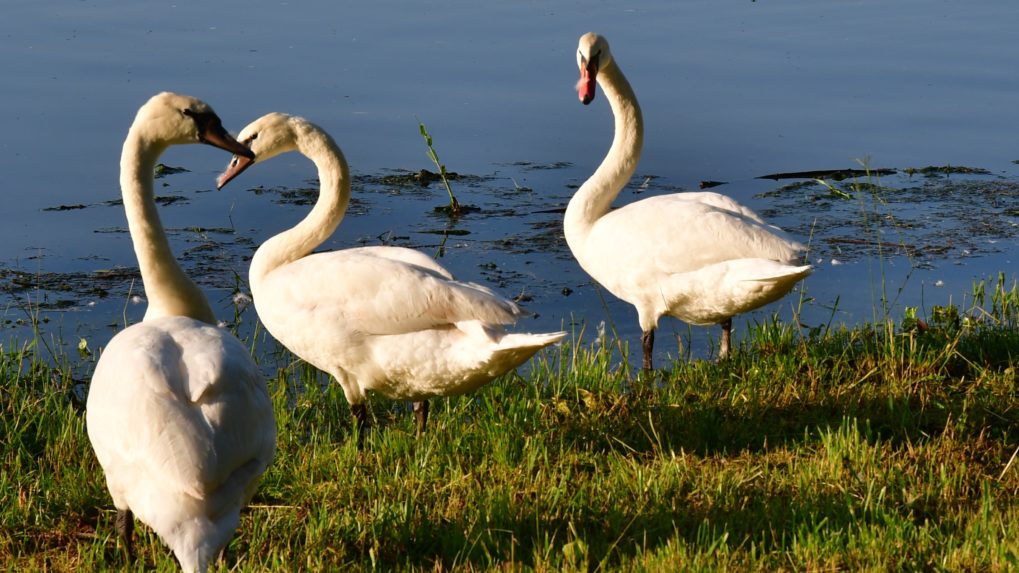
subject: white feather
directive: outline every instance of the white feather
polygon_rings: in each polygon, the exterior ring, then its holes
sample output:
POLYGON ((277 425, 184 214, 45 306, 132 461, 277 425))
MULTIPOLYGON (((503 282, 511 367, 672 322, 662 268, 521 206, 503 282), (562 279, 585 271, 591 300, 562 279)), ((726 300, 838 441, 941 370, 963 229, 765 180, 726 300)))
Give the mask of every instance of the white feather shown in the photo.
MULTIPOLYGON (((660 317, 668 315, 696 325, 719 323, 782 297, 812 271, 809 265, 798 264, 804 247, 777 228, 764 222, 756 213, 729 197, 711 192, 680 193, 648 198, 611 210, 611 203, 634 174, 643 144, 643 119, 634 92, 611 55, 607 41, 594 33, 583 35, 577 52, 582 74, 589 73, 586 63, 593 62, 597 81, 609 100, 615 119, 615 136, 608 154, 593 175, 578 190, 568 205, 563 224, 568 245, 583 269, 611 293, 636 307, 641 328, 647 335, 656 328, 660 317)), ((645 348, 645 364, 650 365, 649 348, 645 348)), ((723 338, 722 355, 727 349, 727 338, 723 338)))
MULTIPOLYGON (((414 400, 469 392, 521 364, 540 349, 561 339, 566 333, 532 334, 506 334, 504 326, 514 323, 522 313, 514 303, 479 285, 457 281, 438 263, 418 251, 393 247, 368 247, 309 254, 335 231, 349 203, 350 181, 347 163, 335 142, 320 128, 301 118, 274 113, 256 120, 242 130, 238 138, 250 142, 258 162, 295 149, 316 163, 321 184, 320 197, 309 215, 300 224, 266 241, 254 255, 249 275, 256 311, 267 330, 294 354, 338 379, 351 405, 363 403, 369 390, 393 399, 414 400)), ((234 176, 228 171, 220 179, 227 182, 234 176)))
POLYGON ((171 547, 185 572, 206 571, 210 561, 228 543, 238 525, 241 508, 248 502, 275 453, 275 422, 266 384, 247 350, 233 335, 216 326, 206 298, 175 262, 156 211, 152 188, 153 165, 168 145, 199 142, 195 121, 185 112, 212 113, 206 103, 184 96, 163 92, 141 108, 125 142, 121 165, 121 181, 125 208, 149 304, 144 321, 119 332, 103 350, 90 383, 85 424, 116 509, 129 512, 149 526, 171 547))

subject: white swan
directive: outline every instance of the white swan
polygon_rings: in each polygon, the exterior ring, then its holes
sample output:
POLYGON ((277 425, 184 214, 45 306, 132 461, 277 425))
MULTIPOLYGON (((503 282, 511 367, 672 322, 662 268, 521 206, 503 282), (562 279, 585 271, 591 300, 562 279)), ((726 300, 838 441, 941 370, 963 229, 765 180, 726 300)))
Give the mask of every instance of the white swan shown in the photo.
POLYGON ((205 142, 235 153, 249 152, 226 133, 212 109, 199 99, 161 92, 140 108, 123 146, 120 180, 128 223, 149 304, 144 320, 118 333, 105 348, 92 378, 87 401, 86 421, 89 438, 104 473, 117 513, 117 528, 130 558, 132 551, 133 515, 150 526, 172 549, 184 571, 206 571, 210 560, 225 548, 239 523, 239 514, 275 454, 275 422, 266 383, 246 349, 233 335, 216 326, 208 300, 175 262, 157 213, 152 182, 156 160, 169 145, 205 142))
MULTIPOLYGON (((333 139, 320 128, 300 118, 272 112, 246 126, 237 137, 254 151, 256 163, 294 149, 316 163, 322 191, 313 209, 298 225, 269 239, 257 251, 251 263, 249 278, 256 312, 268 331, 293 353, 338 380, 358 422, 358 441, 367 428, 366 391, 373 391, 392 399, 415 401, 418 433, 425 429, 428 397, 454 395, 472 391, 528 360, 536 351, 565 337, 565 332, 542 334, 507 334, 502 326, 513 323, 523 312, 512 302, 479 285, 457 281, 434 260, 415 250, 393 247, 368 247, 310 254, 338 228, 350 199, 350 176, 345 158, 333 139)), ((237 155, 217 182, 221 188, 253 162, 237 155)))
POLYGON ((812 271, 810 265, 795 265, 804 247, 773 226, 767 225, 755 213, 726 196, 715 193, 681 193, 652 197, 611 210, 611 203, 633 175, 640 157, 643 140, 643 119, 634 92, 612 56, 606 38, 590 32, 580 38, 577 56, 580 78, 577 87, 580 99, 585 105, 594 99, 596 84, 602 87, 614 113, 615 131, 612 145, 605 159, 569 202, 564 219, 564 230, 568 245, 583 269, 610 292, 637 308, 645 369, 650 369, 655 328, 661 316, 670 315, 694 325, 722 324, 723 335, 718 356, 723 357, 730 351, 731 317, 781 298, 812 271))

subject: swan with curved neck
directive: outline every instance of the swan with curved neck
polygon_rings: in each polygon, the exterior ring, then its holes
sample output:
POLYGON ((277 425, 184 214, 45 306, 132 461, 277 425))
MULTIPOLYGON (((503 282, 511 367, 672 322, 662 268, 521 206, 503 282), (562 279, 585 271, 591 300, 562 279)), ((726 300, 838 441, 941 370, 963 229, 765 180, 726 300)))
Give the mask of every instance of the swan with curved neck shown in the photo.
POLYGON ((215 325, 215 318, 208 302, 197 286, 182 270, 174 257, 159 218, 154 198, 153 175, 158 158, 171 145, 186 143, 206 143, 236 153, 241 146, 223 128, 219 119, 207 104, 188 97, 165 93, 156 96, 140 109, 122 148, 120 178, 124 206, 148 301, 145 320, 165 316, 189 316, 215 325))
MULTIPOLYGON (((267 240, 255 253, 248 274, 256 311, 268 331, 291 352, 338 380, 358 422, 358 441, 367 427, 366 392, 373 391, 392 399, 415 401, 418 433, 425 429, 428 398, 470 392, 523 363, 542 348, 565 337, 565 332, 541 334, 506 333, 503 327, 516 321, 523 312, 512 302, 479 285, 457 281, 437 262, 416 250, 394 247, 366 247, 311 254, 334 231, 344 216, 350 197, 350 172, 341 150, 326 132, 302 118, 272 112, 246 126, 237 137, 253 150, 256 163, 285 152, 298 150, 316 165, 322 190, 312 211, 298 225, 267 240)), ((220 188, 253 163, 237 155, 218 181, 220 188)))
POLYGON ((275 422, 266 384, 246 348, 232 335, 217 326, 208 301, 175 261, 157 213, 153 193, 153 172, 158 157, 172 144, 206 143, 234 153, 251 154, 228 134, 209 105, 194 98, 166 92, 156 95, 140 108, 123 147, 120 179, 127 218, 149 305, 143 321, 119 332, 104 349, 91 381, 86 408, 87 431, 117 511, 116 526, 128 555, 132 557, 133 517, 149 525, 172 550, 185 572, 205 572, 216 553, 222 553, 238 525, 240 511, 252 495, 275 453, 275 422))
POLYGON ((577 55, 580 79, 576 87, 582 104, 590 104, 600 86, 614 114, 615 132, 609 152, 592 176, 577 191, 569 203, 564 218, 564 232, 571 250, 583 269, 611 293, 636 307, 642 334, 643 367, 651 370, 654 333, 660 318, 668 314, 693 325, 721 324, 724 330, 718 357, 725 357, 730 350, 731 317, 779 299, 812 271, 810 265, 795 265, 805 248, 775 227, 766 224, 754 212, 726 196, 709 192, 679 193, 648 198, 611 210, 611 204, 633 175, 640 157, 643 141, 644 121, 634 92, 612 55, 606 39, 591 32, 580 37, 577 55))

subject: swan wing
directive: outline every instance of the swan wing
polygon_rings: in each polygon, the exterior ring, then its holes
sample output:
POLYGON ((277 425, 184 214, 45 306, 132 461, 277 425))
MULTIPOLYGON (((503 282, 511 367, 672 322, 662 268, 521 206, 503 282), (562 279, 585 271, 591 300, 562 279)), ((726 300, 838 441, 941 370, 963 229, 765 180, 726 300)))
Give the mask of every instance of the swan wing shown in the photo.
POLYGON ((755 212, 729 196, 714 192, 702 192, 688 192, 676 193, 666 196, 667 201, 679 200, 686 201, 690 201, 712 206, 752 220, 762 224, 766 224, 762 218, 755 212))
POLYGON ((371 335, 401 334, 473 321, 496 325, 513 323, 521 314, 520 309, 512 302, 481 286, 449 279, 449 273, 408 262, 405 252, 388 252, 382 257, 377 250, 354 249, 313 254, 278 268, 269 274, 266 287, 255 291, 255 301, 260 314, 270 315, 282 308, 291 316, 278 318, 291 320, 301 315, 314 322, 328 321, 333 324, 342 324, 347 329, 371 335))
POLYGON ((438 263, 435 259, 417 250, 403 247, 379 246, 367 246, 348 249, 343 251, 352 254, 362 254, 394 260, 417 266, 435 273, 451 280, 454 278, 452 274, 438 263))
MULTIPOLYGON (((649 273, 663 275, 691 272, 714 264, 741 259, 766 259, 787 262, 795 260, 803 249, 802 245, 788 237, 777 228, 761 223, 751 211, 747 215, 732 206, 740 207, 735 201, 702 201, 684 197, 685 193, 650 198, 627 205, 602 217, 592 231, 587 249, 593 253, 604 252, 614 253, 617 264, 625 265, 639 274, 649 273)), ((690 194, 707 195, 715 199, 723 196, 713 194, 690 194)))
MULTIPOLYGON (((402 262, 420 267, 450 280, 455 280, 452 274, 438 263, 435 259, 417 250, 401 247, 377 246, 370 246, 344 250, 349 253, 357 253, 380 257, 402 262)), ((504 299, 488 287, 472 282, 456 281, 462 285, 466 285, 475 290, 480 291, 500 300, 504 299)))

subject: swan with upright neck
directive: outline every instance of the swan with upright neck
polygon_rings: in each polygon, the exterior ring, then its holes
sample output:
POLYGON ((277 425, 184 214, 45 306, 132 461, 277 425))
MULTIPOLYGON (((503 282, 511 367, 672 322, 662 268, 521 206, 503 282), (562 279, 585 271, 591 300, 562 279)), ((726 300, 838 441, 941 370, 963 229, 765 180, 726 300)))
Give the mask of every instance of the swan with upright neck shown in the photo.
POLYGON ((175 261, 156 209, 152 182, 157 159, 170 145, 207 143, 233 153, 251 154, 222 128, 220 119, 206 103, 191 97, 166 92, 156 95, 140 108, 123 145, 120 181, 129 228, 148 301, 144 320, 119 332, 103 350, 90 384, 86 407, 86 429, 117 511, 116 526, 129 557, 133 555, 132 545, 134 516, 151 527, 172 550, 185 572, 205 572, 214 556, 222 553, 238 526, 241 508, 248 502, 275 453, 275 422, 266 384, 246 348, 231 334, 218 327, 207 299, 175 261))
POLYGON ((780 299, 812 271, 809 265, 797 265, 805 248, 728 196, 707 192, 678 193, 647 198, 612 210, 611 204, 633 175, 641 155, 644 126, 640 108, 632 88, 614 59, 605 38, 592 32, 581 36, 576 57, 581 76, 577 86, 580 101, 587 106, 594 98, 599 85, 611 107, 615 120, 614 137, 609 152, 592 176, 577 191, 569 203, 564 218, 564 232, 570 248, 583 269, 612 294, 636 307, 642 334, 643 368, 651 369, 654 332, 661 317, 669 315, 694 325, 721 324, 724 330, 718 357, 726 357, 731 345, 731 317, 780 299))
MULTIPOLYGON (((522 364, 537 351, 564 338, 565 332, 537 334, 507 333, 504 328, 522 316, 522 311, 512 302, 479 285, 458 281, 432 258, 412 249, 378 246, 313 253, 339 226, 350 200, 351 183, 348 165, 339 147, 325 131, 303 118, 272 112, 246 126, 237 137, 254 151, 254 162, 262 162, 287 151, 298 151, 316 164, 321 190, 313 210, 296 226, 267 240, 255 253, 248 273, 256 312, 268 331, 294 354, 333 377, 340 383, 358 424, 358 441, 367 428, 366 393, 370 390, 392 399, 415 401, 418 433, 424 431, 427 417, 427 398, 468 393, 522 364)), ((218 181, 220 188, 253 163, 237 155, 218 181)))

